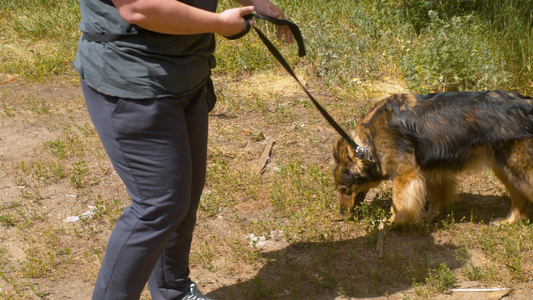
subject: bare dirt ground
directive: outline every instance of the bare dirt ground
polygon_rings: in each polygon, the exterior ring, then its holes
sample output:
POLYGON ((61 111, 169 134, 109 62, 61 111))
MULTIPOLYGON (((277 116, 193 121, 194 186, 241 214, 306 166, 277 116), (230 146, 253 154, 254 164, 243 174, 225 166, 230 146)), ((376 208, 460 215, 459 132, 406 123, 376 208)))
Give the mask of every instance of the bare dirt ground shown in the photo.
MULTIPOLYGON (((212 214, 200 211, 193 248, 191 277, 196 280, 204 293, 215 299, 412 299, 428 297, 434 299, 533 299, 533 277, 531 240, 520 253, 522 279, 516 281, 509 276, 486 276, 484 281, 471 280, 464 274, 474 266, 484 268, 485 272, 509 272, 501 266, 504 262, 491 263, 490 255, 476 244, 463 253, 464 245, 494 231, 488 223, 495 218, 504 216, 509 207, 509 199, 500 183, 480 172, 461 176, 461 201, 453 209, 452 220, 421 230, 396 230, 385 233, 382 258, 378 257, 375 240, 356 221, 325 211, 321 224, 338 233, 334 239, 326 237, 306 240, 291 239, 278 228, 267 236, 251 235, 245 227, 259 224, 262 218, 274 222, 273 212, 266 201, 250 199, 241 202, 239 197, 248 197, 244 189, 261 189, 261 187, 244 187, 226 191, 225 197, 237 203, 212 214), (427 296, 417 294, 412 283, 414 279, 421 283, 428 275, 426 265, 437 265, 444 262, 458 277, 456 288, 511 288, 508 292, 500 295, 489 292, 454 292, 438 293, 427 296)), ((18 79, 0 86, 0 271, 0 299, 89 299, 113 221, 128 203, 128 197, 101 148, 87 116, 77 78, 66 78, 44 84, 31 84, 18 79), (57 167, 74 174, 83 173, 81 178, 65 177, 54 180, 54 162, 60 156, 49 150, 60 140, 65 154, 57 167), (65 220, 88 213, 92 217, 70 222, 65 220), (80 160, 85 162, 85 173, 76 169, 80 160)), ((276 167, 295 157, 307 162, 317 162, 327 169, 331 166, 331 146, 336 135, 312 108, 297 113, 299 121, 277 123, 270 128, 262 115, 244 108, 241 114, 231 113, 225 95, 211 115, 210 164, 215 164, 220 155, 226 158, 228 169, 236 173, 248 172, 259 160, 269 138, 276 137, 263 178, 270 176, 276 167), (244 136, 250 131, 260 133, 267 138, 256 141, 244 136), (298 142, 293 134, 302 128, 309 131, 298 134, 313 137, 298 142)), ((277 90, 276 101, 290 103, 289 99, 304 99, 303 93, 285 77, 274 85, 254 77, 230 81, 219 79, 216 83, 228 90, 261 91, 268 95, 271 89, 277 90)), ((319 100, 329 102, 339 100, 333 93, 311 85, 319 100)), ((402 90, 401 85, 374 90, 376 100, 389 93, 402 90)), ((291 221, 305 224, 313 220, 300 219, 291 221)), ((331 194, 332 205, 336 205, 336 196, 331 194)), ((146 289, 142 299, 150 299, 146 289)), ((387 184, 379 192, 386 194, 387 184)), ((364 109, 363 105, 355 104, 356 109, 364 109)), ((276 220, 280 225, 289 221, 276 220)))

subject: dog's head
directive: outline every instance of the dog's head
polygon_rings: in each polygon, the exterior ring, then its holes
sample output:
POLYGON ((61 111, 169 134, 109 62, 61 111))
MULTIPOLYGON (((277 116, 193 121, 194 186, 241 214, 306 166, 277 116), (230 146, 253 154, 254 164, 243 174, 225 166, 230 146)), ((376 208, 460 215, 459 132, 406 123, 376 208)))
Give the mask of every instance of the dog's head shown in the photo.
POLYGON ((341 213, 352 211, 356 205, 363 202, 368 191, 373 188, 379 185, 382 180, 378 173, 375 162, 367 158, 363 158, 356 153, 360 149, 355 149, 345 140, 341 138, 334 143, 333 155, 335 160, 335 165, 333 173, 335 182, 340 193, 340 209, 341 213))

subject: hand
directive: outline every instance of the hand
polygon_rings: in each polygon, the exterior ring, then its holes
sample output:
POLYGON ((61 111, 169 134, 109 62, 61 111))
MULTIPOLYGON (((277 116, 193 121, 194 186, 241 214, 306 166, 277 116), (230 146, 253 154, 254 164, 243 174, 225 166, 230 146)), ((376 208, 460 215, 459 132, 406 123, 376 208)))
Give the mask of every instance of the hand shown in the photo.
MULTIPOLYGON (((253 3, 257 14, 262 15, 268 16, 277 19, 286 19, 282 12, 279 8, 268 1, 254 1, 253 3)), ((277 36, 280 41, 285 34, 285 39, 287 43, 292 43, 293 39, 292 34, 288 26, 279 26, 277 36)))
POLYGON ((246 28, 245 22, 249 22, 252 27, 254 22, 251 20, 246 21, 243 16, 250 14, 254 11, 254 6, 245 6, 243 7, 229 9, 220 13, 220 19, 223 25, 218 29, 217 33, 223 36, 232 36, 240 33, 246 28))

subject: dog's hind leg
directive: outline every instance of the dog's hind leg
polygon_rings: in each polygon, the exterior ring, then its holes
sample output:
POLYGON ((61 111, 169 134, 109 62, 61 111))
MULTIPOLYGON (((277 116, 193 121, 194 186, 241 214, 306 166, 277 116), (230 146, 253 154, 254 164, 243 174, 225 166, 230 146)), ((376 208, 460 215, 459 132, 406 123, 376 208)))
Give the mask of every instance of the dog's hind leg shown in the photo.
POLYGON ((506 223, 511 224, 517 221, 527 219, 526 212, 528 201, 529 200, 533 199, 533 191, 531 188, 531 183, 527 183, 513 180, 507 173, 500 169, 494 168, 493 170, 497 176, 502 182, 506 187, 509 193, 511 200, 511 208, 507 215, 504 219, 497 220, 497 223, 506 223))
POLYGON ((429 207, 427 212, 423 216, 423 220, 429 222, 433 220, 440 212, 443 207, 456 201, 458 197, 456 192, 457 182, 456 177, 451 174, 441 173, 437 173, 426 174, 426 185, 429 201, 429 207))
POLYGON ((412 224, 420 222, 421 218, 421 213, 423 209, 425 201, 425 179, 422 173, 418 170, 411 169, 396 176, 393 181, 393 202, 391 210, 393 216, 389 219, 389 223, 403 224, 402 223, 412 224))
POLYGON ((498 158, 495 162, 495 166, 492 168, 497 177, 503 182, 509 192, 511 199, 511 208, 505 219, 500 221, 503 223, 513 223, 517 221, 527 219, 526 213, 528 202, 533 200, 533 139, 525 139, 521 140, 516 140, 500 151, 498 158))

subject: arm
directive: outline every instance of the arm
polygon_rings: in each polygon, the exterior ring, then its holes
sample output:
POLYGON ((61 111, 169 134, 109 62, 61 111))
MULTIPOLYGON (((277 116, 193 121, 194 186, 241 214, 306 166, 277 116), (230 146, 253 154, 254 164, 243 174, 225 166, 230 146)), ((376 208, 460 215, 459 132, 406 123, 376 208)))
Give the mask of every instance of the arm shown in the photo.
POLYGON ((240 32, 245 28, 242 16, 252 13, 255 7, 251 6, 247 6, 227 10, 219 14, 196 8, 175 0, 112 0, 112 1, 122 17, 128 22, 152 31, 170 34, 193 34, 213 32, 225 36, 230 36, 240 32))
MULTIPOLYGON (((231 36, 239 33, 245 28, 243 16, 254 12, 254 6, 248 5, 251 4, 257 5, 256 9, 258 13, 276 18, 283 17, 282 11, 267 0, 235 0, 239 3, 246 6, 237 8, 229 9, 219 14, 199 9, 175 0, 111 0, 118 10, 121 16, 128 22, 152 31, 170 34, 195 34, 212 32, 225 36, 231 36)), ((288 42, 292 42, 292 37, 288 28, 284 29, 280 27, 278 34, 279 39, 284 32, 288 42)))

